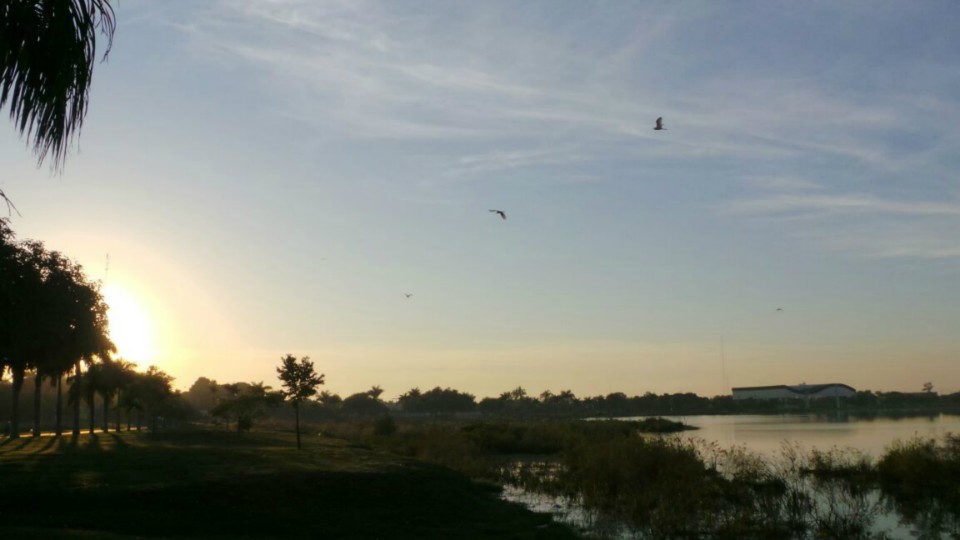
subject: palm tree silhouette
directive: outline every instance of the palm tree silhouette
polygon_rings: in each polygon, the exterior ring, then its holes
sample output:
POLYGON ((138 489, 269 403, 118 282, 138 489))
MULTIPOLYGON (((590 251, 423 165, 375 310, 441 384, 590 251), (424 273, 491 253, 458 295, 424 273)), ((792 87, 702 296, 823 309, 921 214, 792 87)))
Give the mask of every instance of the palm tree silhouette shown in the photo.
POLYGON ((0 12, 0 108, 9 103, 11 117, 18 131, 29 138, 41 164, 47 156, 52 156, 54 169, 62 166, 72 139, 80 130, 87 110, 94 63, 96 58, 98 33, 102 33, 107 41, 103 57, 105 61, 110 49, 115 28, 114 12, 109 0, 19 0, 5 3, 0 12))

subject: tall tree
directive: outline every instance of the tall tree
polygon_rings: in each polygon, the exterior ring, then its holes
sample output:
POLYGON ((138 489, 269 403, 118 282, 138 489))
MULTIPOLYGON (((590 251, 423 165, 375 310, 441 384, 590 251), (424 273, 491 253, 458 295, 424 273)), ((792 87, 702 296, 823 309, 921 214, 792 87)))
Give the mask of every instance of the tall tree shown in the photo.
POLYGON ((103 363, 98 363, 89 365, 85 376, 78 382, 74 380, 74 384, 78 389, 76 398, 81 398, 89 406, 89 433, 94 434, 96 425, 95 419, 96 407, 96 396, 101 393, 101 389, 105 386, 104 376, 103 363))
MULTIPOLYGON (((107 307, 100 291, 100 282, 90 282, 84 273, 81 265, 66 258, 56 252, 52 252, 48 266, 49 274, 47 278, 50 300, 50 311, 60 323, 51 330, 51 335, 56 335, 41 366, 45 375, 53 379, 58 389, 55 431, 59 436, 62 432, 62 378, 68 372, 74 369, 73 384, 77 391, 72 386, 70 391, 76 394, 82 381, 80 365, 84 360, 91 366, 95 356, 107 360, 115 348, 108 335, 107 307)), ((74 408, 74 435, 80 435, 79 414, 80 399, 71 398, 74 408)))
MULTIPOLYGON (((41 409, 42 383, 45 378, 55 381, 68 369, 70 364, 67 354, 74 325, 72 305, 76 302, 73 263, 59 252, 44 250, 41 243, 27 244, 34 251, 42 283, 34 302, 32 327, 35 329, 37 342, 31 350, 33 365, 35 370, 34 387, 34 414, 33 437, 39 437, 41 428, 41 409)), ((60 428, 60 397, 58 392, 57 429, 58 435, 60 428)))
POLYGON ((116 348, 109 337, 109 323, 107 315, 108 307, 104 300, 98 283, 91 283, 84 277, 78 264, 74 269, 76 275, 76 302, 73 306, 75 310, 74 316, 75 324, 72 334, 69 352, 73 365, 74 375, 71 390, 76 396, 73 402, 73 436, 80 436, 80 391, 84 387, 81 364, 85 362, 88 366, 92 366, 97 358, 105 361, 116 348))
POLYGON ((236 383, 219 385, 224 389, 224 396, 210 412, 212 416, 225 419, 228 427, 231 419, 236 420, 236 428, 238 432, 249 431, 257 419, 265 414, 268 407, 276 407, 284 400, 284 393, 275 391, 261 382, 256 383, 236 383))
POLYGON ((6 345, 7 364, 12 374, 12 403, 10 437, 14 439, 20 436, 20 416, 19 401, 27 370, 33 368, 45 342, 42 297, 44 288, 42 270, 45 251, 42 243, 33 241, 21 241, 15 247, 13 275, 11 304, 3 307, 12 317, 9 322, 10 333, 6 345))
POLYGON ((317 400, 322 406, 330 411, 334 411, 342 404, 343 400, 338 394, 327 391, 322 391, 317 395, 317 400))
POLYGON ((380 416, 385 414, 389 411, 383 402, 371 396, 369 392, 359 392, 344 398, 339 408, 340 412, 349 416, 366 417, 371 417, 380 416))
POLYGON ((117 404, 115 422, 115 431, 120 431, 120 402, 123 394, 130 386, 133 381, 134 364, 121 358, 103 363, 103 384, 100 390, 103 397, 103 403, 104 417, 102 430, 106 433, 109 429, 109 409, 115 398, 117 398, 117 404))
POLYGON ((422 393, 417 387, 398 397, 398 402, 405 412, 440 414, 449 414, 473 411, 476 407, 475 398, 472 394, 462 393, 451 388, 442 389, 438 386, 431 390, 422 393))
POLYGON ((163 407, 173 396, 172 384, 173 378, 155 366, 149 366, 148 370, 137 378, 137 391, 144 411, 147 416, 148 426, 151 431, 156 432, 160 426, 158 420, 163 407))
POLYGON ((62 166, 72 139, 81 128, 87 109, 94 65, 97 55, 97 35, 102 33, 107 40, 103 58, 107 58, 115 29, 114 12, 108 0, 5 0, 0 6, 0 108, 9 104, 11 118, 20 134, 30 139, 40 163, 50 154, 57 168, 62 166))
POLYGON ((367 392, 368 395, 375 400, 379 400, 380 395, 385 391, 378 385, 374 385, 367 392))
POLYGON ((217 403, 218 385, 216 381, 203 377, 199 377, 184 395, 184 399, 193 407, 198 410, 204 412, 209 412, 217 403))
MULTIPOLYGON (((142 385, 140 383, 143 375, 132 370, 129 374, 128 383, 118 398, 118 408, 123 410, 126 414, 127 424, 127 431, 131 431, 132 417, 132 412, 136 409, 138 416, 143 410, 143 406, 141 392, 142 385)), ((119 424, 119 413, 118 415, 118 426, 119 424)))
POLYGON ((281 365, 276 369, 283 386, 286 399, 293 405, 295 412, 295 421, 297 449, 301 450, 301 441, 299 421, 300 402, 318 393, 315 387, 324 384, 324 375, 316 373, 313 363, 306 356, 298 361, 293 355, 288 354, 281 359, 281 365))
MULTIPOLYGON (((34 418, 34 436, 39 434, 41 382, 48 377, 59 381, 62 374, 81 358, 107 354, 114 348, 107 335, 106 307, 97 285, 87 281, 81 266, 56 251, 48 251, 40 241, 15 241, 6 219, 0 219, 0 360, 0 368, 10 368, 13 384, 12 392, 11 437, 19 437, 19 399, 27 369, 35 369, 34 418)), ((61 397, 58 390, 57 430, 59 434, 61 397)), ((79 414, 75 431, 79 432, 79 414)))
POLYGON ((19 269, 18 253, 19 252, 13 230, 9 226, 9 219, 0 217, 0 306, 3 306, 0 310, 0 378, 1 380, 7 367, 8 357, 11 351, 14 326, 13 322, 16 315, 16 298, 19 269))

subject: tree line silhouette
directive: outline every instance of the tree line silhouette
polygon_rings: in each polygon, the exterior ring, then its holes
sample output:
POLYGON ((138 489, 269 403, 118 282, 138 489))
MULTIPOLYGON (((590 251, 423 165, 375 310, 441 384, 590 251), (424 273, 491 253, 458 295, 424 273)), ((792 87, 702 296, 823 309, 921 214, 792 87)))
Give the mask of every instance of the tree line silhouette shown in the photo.
MULTIPOLYGON (((921 393, 861 391, 849 398, 815 400, 808 403, 801 400, 734 400, 728 395, 705 397, 692 393, 670 393, 629 396, 622 392, 579 398, 569 389, 557 393, 547 390, 536 396, 529 395, 524 388, 518 387, 497 396, 478 399, 473 394, 439 386, 426 391, 414 387, 389 403, 381 399, 383 388, 375 386, 369 390, 352 394, 344 398, 331 391, 318 392, 312 399, 302 399, 295 414, 308 423, 391 416, 416 417, 486 417, 511 419, 710 415, 715 414, 777 414, 788 412, 856 413, 861 416, 960 411, 960 393, 941 395, 930 392, 921 393)), ((278 394, 271 398, 272 390, 261 383, 219 384, 215 381, 201 376, 182 397, 195 412, 198 418, 213 417, 242 431, 251 428, 255 419, 289 421, 290 412, 275 407, 283 398, 278 394)))
POLYGON ((129 427, 132 414, 136 413, 138 426, 145 415, 155 427, 174 393, 171 387, 172 378, 153 366, 143 373, 135 371, 134 364, 112 356, 116 349, 109 336, 107 306, 100 290, 100 284, 89 279, 79 264, 58 251, 47 249, 43 243, 35 240, 17 240, 6 218, 0 218, 0 378, 10 373, 8 423, 3 429, 12 439, 21 436, 21 393, 28 376, 32 377, 33 387, 32 436, 40 436, 42 425, 43 382, 48 380, 56 390, 53 429, 56 436, 62 435, 64 428, 64 382, 68 383, 67 400, 73 411, 72 433, 79 436, 81 429, 81 403, 87 404, 90 433, 95 429, 95 408, 98 396, 102 405, 102 430, 107 431, 111 406, 117 411, 115 426, 119 430, 119 411, 126 411, 129 427))

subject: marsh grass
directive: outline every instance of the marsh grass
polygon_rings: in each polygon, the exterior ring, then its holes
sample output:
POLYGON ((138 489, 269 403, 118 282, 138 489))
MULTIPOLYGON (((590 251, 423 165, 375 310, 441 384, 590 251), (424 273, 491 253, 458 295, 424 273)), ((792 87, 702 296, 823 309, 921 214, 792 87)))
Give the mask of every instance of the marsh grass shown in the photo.
POLYGON ((907 522, 928 533, 930 538, 948 537, 960 539, 960 435, 947 434, 939 440, 919 437, 906 441, 898 441, 889 447, 876 466, 887 508, 898 513, 907 522))
POLYGON ((800 445, 784 443, 779 456, 769 459, 740 447, 725 448, 697 439, 625 437, 574 447, 563 454, 563 460, 547 468, 517 467, 515 478, 528 489, 568 498, 596 512, 626 522, 640 538, 888 538, 877 518, 894 511, 923 538, 960 538, 957 465, 960 460, 960 438, 949 435, 938 441, 923 439, 894 444, 876 465, 871 457, 855 449, 804 450, 800 445))
POLYGON ((682 431, 687 427, 680 423, 658 418, 641 421, 588 421, 580 420, 509 422, 445 422, 441 421, 411 422, 396 422, 388 434, 376 428, 383 420, 330 423, 318 427, 319 431, 328 436, 343 438, 352 444, 387 450, 400 455, 450 467, 476 478, 505 482, 503 468, 519 461, 554 461, 566 451, 582 442, 634 436, 640 433, 666 433, 682 431))
POLYGON ((906 490, 933 490, 951 493, 960 487, 960 435, 947 434, 941 440, 917 437, 907 441, 898 441, 891 445, 880 460, 877 467, 882 481, 888 486, 906 490))
POLYGON ((876 525, 875 518, 885 510, 874 487, 876 475, 869 457, 854 450, 805 451, 799 446, 785 444, 778 459, 769 460, 742 447, 723 448, 701 440, 670 437, 625 437, 587 443, 569 449, 558 463, 514 467, 514 478, 526 489, 569 499, 592 511, 625 524, 640 538, 886 538, 876 525))
POLYGON ((353 437, 355 442, 458 469, 470 475, 521 488, 528 493, 538 493, 587 512, 596 523, 621 525, 608 528, 618 532, 624 527, 639 538, 692 538, 881 539, 889 536, 878 518, 894 512, 922 538, 960 537, 958 477, 960 458, 960 438, 950 435, 939 441, 917 440, 894 444, 877 463, 868 455, 851 448, 809 449, 785 442, 776 458, 763 457, 740 446, 728 448, 694 438, 642 433, 638 423, 601 421, 557 421, 545 422, 399 423, 395 433, 378 437, 370 427, 346 426, 330 427, 330 431, 353 437))

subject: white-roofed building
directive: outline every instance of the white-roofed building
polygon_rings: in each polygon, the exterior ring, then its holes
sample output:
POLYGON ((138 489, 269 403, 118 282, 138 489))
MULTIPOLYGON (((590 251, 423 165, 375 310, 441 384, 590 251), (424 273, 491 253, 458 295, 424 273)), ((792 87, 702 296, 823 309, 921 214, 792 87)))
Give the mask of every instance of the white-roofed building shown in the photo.
POLYGON ((856 394, 856 390, 848 385, 839 383, 818 384, 808 385, 804 383, 799 385, 779 385, 732 388, 732 396, 734 400, 753 399, 760 399, 765 400, 776 399, 780 400, 787 399, 801 399, 809 401, 811 399, 850 397, 856 394))

